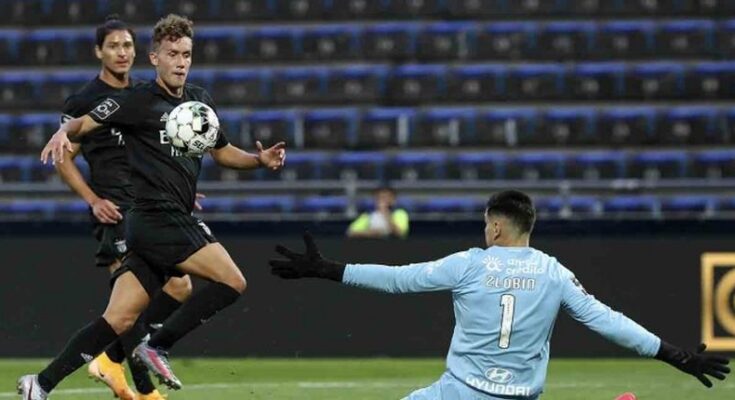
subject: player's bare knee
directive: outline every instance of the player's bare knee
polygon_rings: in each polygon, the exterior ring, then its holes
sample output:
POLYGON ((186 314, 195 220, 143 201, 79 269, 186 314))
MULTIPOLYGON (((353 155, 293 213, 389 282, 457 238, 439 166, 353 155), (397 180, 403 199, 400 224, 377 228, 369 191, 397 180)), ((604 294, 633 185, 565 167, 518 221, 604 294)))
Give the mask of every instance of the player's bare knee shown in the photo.
POLYGON ((193 286, 191 280, 189 276, 185 276, 180 278, 171 278, 166 284, 163 289, 167 294, 178 301, 182 303, 190 297, 193 290, 193 286))

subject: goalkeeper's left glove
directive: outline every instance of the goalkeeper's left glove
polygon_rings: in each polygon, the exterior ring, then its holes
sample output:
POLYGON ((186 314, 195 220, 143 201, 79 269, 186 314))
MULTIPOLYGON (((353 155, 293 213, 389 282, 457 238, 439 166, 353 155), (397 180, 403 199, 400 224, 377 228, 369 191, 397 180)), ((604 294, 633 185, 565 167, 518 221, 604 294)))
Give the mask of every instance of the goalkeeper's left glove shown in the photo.
POLYGON ((289 259, 283 260, 270 259, 269 264, 272 268, 271 273, 285 279, 316 278, 330 279, 341 283, 346 265, 343 263, 326 259, 320 253, 315 243, 313 238, 309 232, 305 232, 303 236, 307 251, 303 254, 295 252, 281 245, 276 246, 275 251, 289 259))
POLYGON ((720 380, 724 380, 730 369, 727 365, 729 360, 720 356, 704 354, 706 348, 706 344, 700 344, 695 352, 685 350, 661 341, 661 346, 655 358, 663 361, 686 373, 694 376, 704 385, 709 388, 713 386, 712 381, 705 375, 709 375, 720 380))

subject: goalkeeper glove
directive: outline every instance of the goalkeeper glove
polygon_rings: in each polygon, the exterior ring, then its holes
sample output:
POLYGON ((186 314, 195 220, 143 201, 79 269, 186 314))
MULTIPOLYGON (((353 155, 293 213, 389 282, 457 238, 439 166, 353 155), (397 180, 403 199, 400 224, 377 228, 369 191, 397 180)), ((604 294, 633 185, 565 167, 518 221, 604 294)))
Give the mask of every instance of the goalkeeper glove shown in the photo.
POLYGON ((271 273, 284 279, 317 278, 330 279, 341 283, 346 265, 343 263, 325 259, 321 254, 315 243, 313 238, 309 232, 305 232, 303 237, 306 247, 306 252, 302 254, 293 251, 281 245, 276 246, 275 251, 287 258, 289 260, 280 260, 272 259, 268 262, 271 267, 271 273))
POLYGON ((727 366, 729 360, 721 356, 709 355, 703 353, 706 348, 706 344, 700 344, 695 352, 685 350, 661 341, 661 346, 655 358, 665 362, 686 373, 694 376, 704 385, 709 388, 714 385, 706 375, 716 378, 723 381, 731 369, 727 366))

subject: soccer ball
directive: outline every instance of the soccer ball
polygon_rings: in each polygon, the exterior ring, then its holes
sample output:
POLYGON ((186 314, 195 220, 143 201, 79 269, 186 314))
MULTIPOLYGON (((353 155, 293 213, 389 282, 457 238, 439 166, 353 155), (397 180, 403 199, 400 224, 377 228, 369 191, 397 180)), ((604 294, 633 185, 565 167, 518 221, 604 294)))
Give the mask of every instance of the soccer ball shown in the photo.
POLYGON ((195 156, 200 155, 214 147, 218 138, 219 126, 219 121, 217 116, 213 109, 204 103, 196 101, 190 101, 181 104, 174 108, 169 114, 165 127, 166 133, 172 145, 187 155, 195 156))

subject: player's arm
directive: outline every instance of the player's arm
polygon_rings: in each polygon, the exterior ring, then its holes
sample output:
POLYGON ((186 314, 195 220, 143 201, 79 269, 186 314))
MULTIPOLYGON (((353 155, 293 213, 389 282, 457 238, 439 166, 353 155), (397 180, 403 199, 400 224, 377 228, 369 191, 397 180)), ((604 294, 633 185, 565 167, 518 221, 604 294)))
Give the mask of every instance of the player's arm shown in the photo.
POLYGON ((274 170, 280 169, 285 163, 285 142, 280 142, 268 149, 264 149, 261 141, 256 141, 257 154, 249 153, 229 143, 219 148, 215 148, 209 152, 217 164, 228 168, 244 170, 254 169, 262 167, 268 168, 274 170))
POLYGON ((711 383, 705 374, 712 376, 718 379, 723 379, 730 370, 726 365, 728 361, 721 357, 701 354, 704 349, 704 344, 696 353, 687 351, 666 343, 637 323, 624 315, 615 311, 586 292, 580 283, 571 272, 562 267, 562 306, 571 317, 584 324, 589 328, 617 344, 635 351, 642 356, 653 357, 666 362, 686 373, 696 376, 706 387, 712 387, 711 383))
POLYGON ((81 117, 70 119, 62 124, 57 132, 50 139, 42 151, 41 156, 41 161, 46 164, 50 156, 53 163, 63 163, 65 158, 63 153, 75 151, 69 138, 76 139, 91 132, 102 125, 91 118, 88 114, 81 117))
POLYGON ((288 260, 271 260, 272 273, 284 279, 292 279, 312 277, 334 280, 349 285, 391 293, 402 293, 421 292, 456 289, 460 284, 466 265, 469 261, 468 252, 457 253, 437 261, 399 266, 394 266, 363 264, 347 264, 326 259, 321 255, 311 235, 306 232, 304 239, 306 246, 306 253, 300 254, 280 245, 276 246, 276 251, 288 260))
POLYGON ((88 185, 81 172, 73 161, 80 151, 81 145, 73 142, 71 145, 73 150, 70 152, 64 152, 64 162, 55 163, 55 168, 65 183, 86 202, 90 205, 94 216, 102 223, 107 224, 114 224, 122 220, 122 216, 119 211, 119 207, 109 200, 101 198, 88 185))

